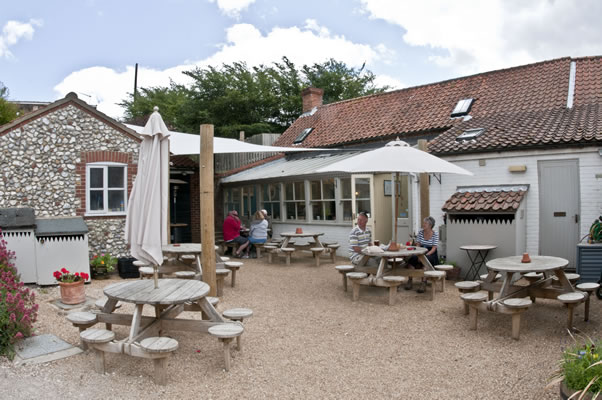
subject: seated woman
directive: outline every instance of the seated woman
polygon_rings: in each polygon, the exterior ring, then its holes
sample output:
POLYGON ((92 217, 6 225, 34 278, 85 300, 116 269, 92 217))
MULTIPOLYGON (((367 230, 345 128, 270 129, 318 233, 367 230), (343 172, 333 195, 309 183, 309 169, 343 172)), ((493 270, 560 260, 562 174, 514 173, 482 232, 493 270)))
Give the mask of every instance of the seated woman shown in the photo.
MULTIPOLYGON (((422 227, 417 236, 414 245, 426 248, 428 253, 424 254, 432 266, 439 265, 438 258, 437 248, 438 244, 438 233, 433 230, 436 221, 430 216, 423 220, 422 227)), ((423 269, 424 267, 417 256, 412 256, 408 261, 408 268, 423 269)), ((426 284, 426 280, 423 278, 420 286, 417 291, 419 293, 425 292, 426 284)), ((404 288, 408 290, 412 289, 412 278, 410 277, 404 288)))
POLYGON ((265 214, 261 211, 257 211, 254 215, 253 220, 250 226, 249 236, 249 240, 251 245, 259 243, 266 243, 267 239, 268 222, 265 218, 265 214))

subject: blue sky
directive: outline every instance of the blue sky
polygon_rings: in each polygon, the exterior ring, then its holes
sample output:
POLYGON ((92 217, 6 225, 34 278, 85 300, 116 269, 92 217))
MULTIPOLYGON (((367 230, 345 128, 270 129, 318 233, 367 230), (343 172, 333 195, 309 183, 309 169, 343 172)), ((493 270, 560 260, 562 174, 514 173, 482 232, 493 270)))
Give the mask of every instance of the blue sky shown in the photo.
POLYGON ((378 76, 379 82, 399 88, 418 85, 490 70, 566 56, 602 55, 602 2, 595 0, 486 0, 424 0, 420 1, 390 0, 195 0, 119 0, 32 0, 3 4, 0 16, 0 80, 9 88, 11 100, 52 101, 73 90, 83 99, 111 116, 120 117, 122 111, 116 104, 133 90, 133 64, 139 63, 139 86, 164 86, 172 79, 186 84, 186 79, 181 72, 194 67, 244 61, 250 65, 267 64, 287 56, 298 65, 321 62, 330 57, 358 67, 364 64, 378 76))

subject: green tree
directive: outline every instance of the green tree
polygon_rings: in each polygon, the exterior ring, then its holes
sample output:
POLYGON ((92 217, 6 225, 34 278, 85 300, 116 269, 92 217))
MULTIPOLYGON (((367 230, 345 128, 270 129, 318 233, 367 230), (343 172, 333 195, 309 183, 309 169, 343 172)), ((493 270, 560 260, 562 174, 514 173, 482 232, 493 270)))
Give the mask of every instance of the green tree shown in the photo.
POLYGON ((215 136, 230 137, 238 137, 238 132, 243 130, 249 135, 260 133, 281 133, 298 118, 302 111, 301 91, 306 87, 311 86, 325 89, 324 100, 328 103, 384 91, 389 87, 377 87, 374 83, 375 75, 361 68, 353 68, 333 59, 310 66, 305 65, 299 70, 288 58, 284 57, 281 61, 268 66, 262 65, 250 68, 243 62, 237 62, 216 67, 197 68, 183 72, 193 81, 189 86, 177 85, 172 82, 169 87, 141 89, 135 100, 132 95, 120 104, 125 108, 126 121, 139 124, 152 112, 153 106, 158 105, 167 125, 172 129, 198 134, 200 124, 209 123, 215 125, 215 136))
POLYGON ((5 124, 13 120, 17 117, 18 113, 18 109, 16 105, 8 101, 9 91, 7 87, 0 81, 0 125, 5 124))

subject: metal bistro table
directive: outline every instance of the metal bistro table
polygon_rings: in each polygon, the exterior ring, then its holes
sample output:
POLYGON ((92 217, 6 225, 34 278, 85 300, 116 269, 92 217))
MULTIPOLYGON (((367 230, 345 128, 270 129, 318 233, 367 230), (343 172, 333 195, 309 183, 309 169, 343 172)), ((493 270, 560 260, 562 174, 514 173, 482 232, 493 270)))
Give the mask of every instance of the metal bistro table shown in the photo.
POLYGON ((469 259, 471 264, 464 278, 466 280, 470 280, 474 281, 479 275, 480 270, 486 263, 486 258, 490 250, 494 250, 498 247, 495 245, 464 245, 459 247, 461 250, 465 250, 469 259), (474 251, 474 257, 470 254, 474 251), (472 278, 470 278, 471 272, 472 274, 472 278))
MULTIPOLYGON (((164 254, 172 255, 178 258, 184 255, 191 255, 195 257, 195 263, 193 263, 195 270, 202 279, 202 267, 200 257, 202 250, 202 245, 199 243, 183 243, 179 244, 170 244, 161 246, 164 254)), ((171 265, 167 264, 160 267, 160 273, 172 273, 181 270, 184 266, 184 264, 171 265)), ((224 268, 224 261, 223 261, 217 251, 219 247, 215 245, 216 264, 216 268, 224 268)))
POLYGON ((97 321, 103 323, 130 326, 130 331, 128 337, 121 340, 112 340, 106 343, 95 344, 96 348, 106 352, 121 353, 144 358, 157 358, 154 354, 150 353, 141 346, 142 339, 163 335, 164 331, 191 331, 205 334, 211 326, 222 324, 226 322, 205 297, 209 292, 209 284, 196 280, 168 279, 159 279, 159 288, 155 289, 153 280, 137 280, 113 284, 104 288, 104 294, 109 298, 102 309, 97 315, 97 321), (113 312, 118 301, 136 304, 133 315, 113 312), (185 319, 176 317, 183 311, 202 312, 208 317, 204 320, 185 319), (142 312, 145 305, 154 307, 155 317, 142 316, 142 312))
MULTIPOLYGON (((560 295, 570 293, 577 293, 567 278, 563 269, 568 265, 568 261, 562 258, 546 256, 531 256, 531 262, 522 264, 520 255, 489 260, 486 265, 489 271, 486 279, 481 285, 481 289, 491 292, 498 292, 498 296, 490 300, 475 304, 474 309, 481 311, 489 311, 513 315, 513 339, 519 339, 520 321, 520 313, 528 308, 532 301, 527 298, 535 299, 539 298, 556 299, 560 295), (519 285, 515 284, 518 279, 514 280, 516 274, 524 275, 531 272, 540 273, 541 277, 530 279, 528 285, 519 285), (552 276, 557 276, 559 287, 552 286, 552 276), (501 283, 496 281, 496 276, 499 272, 502 276, 501 283)), ((476 328, 476 318, 472 328, 476 328)))

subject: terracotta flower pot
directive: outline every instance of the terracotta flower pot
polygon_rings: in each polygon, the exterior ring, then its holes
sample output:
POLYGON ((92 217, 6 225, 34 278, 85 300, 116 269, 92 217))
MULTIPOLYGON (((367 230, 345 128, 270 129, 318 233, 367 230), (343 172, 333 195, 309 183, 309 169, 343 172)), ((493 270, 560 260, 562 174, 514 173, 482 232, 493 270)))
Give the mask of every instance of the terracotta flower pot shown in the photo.
POLYGON ((81 280, 76 282, 71 283, 63 282, 59 282, 61 298, 61 300, 64 304, 68 304, 70 305, 83 303, 85 300, 85 291, 84 282, 85 281, 81 280))
MULTIPOLYGON (((566 400, 570 398, 580 398, 579 395, 575 397, 573 397, 576 391, 571 389, 567 387, 564 381, 563 380, 560 384, 560 397, 562 400, 566 400)), ((584 400, 589 400, 593 399, 593 394, 591 393, 586 393, 583 397, 584 400)))

